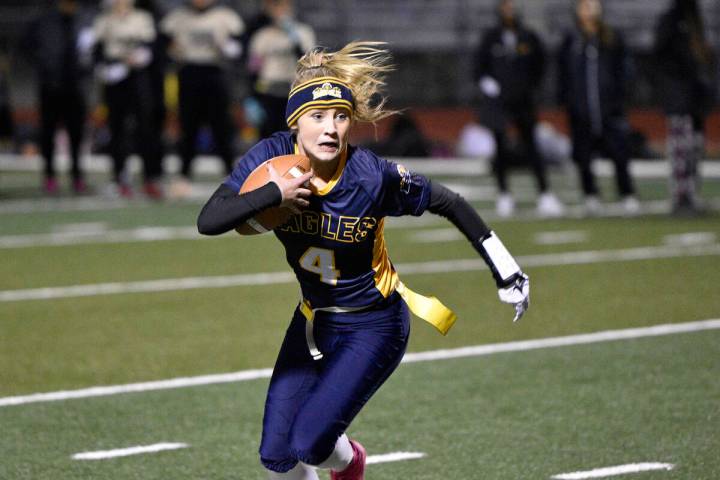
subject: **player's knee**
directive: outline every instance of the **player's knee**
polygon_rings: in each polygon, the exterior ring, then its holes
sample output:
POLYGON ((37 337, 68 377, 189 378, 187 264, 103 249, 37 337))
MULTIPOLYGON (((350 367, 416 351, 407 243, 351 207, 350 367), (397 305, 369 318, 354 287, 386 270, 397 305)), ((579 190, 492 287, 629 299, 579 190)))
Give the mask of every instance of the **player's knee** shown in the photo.
POLYGON ((275 459, 263 456, 261 451, 261 455, 260 459, 262 464, 265 468, 271 472, 277 473, 281 474, 286 473, 293 469, 299 462, 294 458, 275 459))
POLYGON ((325 435, 301 429, 293 429, 290 436, 290 449, 294 457, 299 461, 308 465, 315 466, 321 463, 330 456, 334 448, 335 440, 325 435))

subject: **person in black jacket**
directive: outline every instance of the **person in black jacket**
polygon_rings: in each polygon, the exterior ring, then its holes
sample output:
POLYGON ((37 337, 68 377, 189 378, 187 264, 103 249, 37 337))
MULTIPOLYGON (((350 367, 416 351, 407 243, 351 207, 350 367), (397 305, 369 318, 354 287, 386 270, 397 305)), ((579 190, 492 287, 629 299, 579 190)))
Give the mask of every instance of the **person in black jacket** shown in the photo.
POLYGON ((80 145, 83 137, 86 112, 86 101, 83 91, 84 69, 81 63, 79 48, 80 31, 77 16, 79 3, 75 0, 56 0, 54 8, 33 21, 27 30, 24 42, 24 48, 36 69, 39 89, 40 125, 40 146, 44 164, 44 191, 49 194, 55 194, 59 191, 54 160, 55 148, 55 134, 61 123, 67 132, 69 140, 71 163, 72 189, 77 193, 83 193, 87 190, 80 162, 80 145))
POLYGON ((96 74, 102 83, 105 102, 108 108, 108 122, 111 135, 110 150, 113 162, 113 181, 108 190, 109 195, 128 198, 134 196, 126 170, 126 160, 132 150, 136 149, 142 159, 144 180, 143 190, 150 198, 159 199, 163 196, 159 186, 162 169, 158 145, 159 139, 153 125, 153 100, 148 66, 152 60, 152 45, 157 37, 152 17, 148 12, 135 8, 133 0, 112 0, 106 3, 103 12, 95 19, 93 30, 96 41, 96 74), (131 118, 134 122, 134 129, 128 129, 128 122, 131 118))
POLYGON ((242 52, 240 38, 245 28, 244 20, 232 9, 214 0, 187 0, 172 10, 160 21, 160 32, 168 49, 168 53, 177 65, 179 113, 181 132, 179 151, 181 162, 180 176, 172 182, 168 193, 170 197, 180 198, 189 196, 192 192, 192 165, 197 152, 197 143, 201 127, 207 125, 211 131, 214 149, 221 160, 226 173, 231 173, 235 159, 234 145, 235 127, 228 110, 232 102, 232 92, 226 78, 232 64, 238 60, 242 52))
POLYGON ((572 137, 573 159, 578 167, 587 214, 598 214, 601 208, 596 181, 591 168, 592 155, 598 150, 608 155, 615 164, 617 188, 622 199, 622 204, 626 214, 630 215, 639 213, 640 206, 635 196, 635 190, 629 170, 629 125, 626 118, 624 104, 629 71, 629 60, 622 37, 602 20, 602 7, 599 0, 578 0, 576 4, 577 29, 567 34, 562 43, 559 56, 559 86, 560 102, 566 106, 569 114, 572 137))
POLYGON ((514 201, 508 190, 507 173, 510 156, 506 131, 508 122, 514 122, 518 129, 532 167, 540 194, 538 201, 538 213, 544 216, 560 216, 564 209, 555 195, 549 192, 545 168, 535 142, 534 133, 536 122, 536 103, 534 97, 543 75, 545 66, 545 52, 539 37, 532 31, 523 25, 518 17, 512 0, 501 0, 498 5, 499 24, 484 35, 475 58, 474 79, 482 92, 481 119, 493 132, 496 142, 496 155, 494 161, 494 170, 499 191, 496 207, 499 216, 510 216, 514 210, 514 201))
POLYGON ((693 213, 701 209, 696 195, 699 185, 698 164, 704 148, 704 121, 714 102, 716 94, 714 72, 715 65, 713 52, 705 36, 700 10, 695 0, 675 0, 669 9, 660 19, 656 32, 655 53, 661 81, 661 93, 668 120, 668 152, 672 165, 671 190, 673 211, 677 213, 693 213))

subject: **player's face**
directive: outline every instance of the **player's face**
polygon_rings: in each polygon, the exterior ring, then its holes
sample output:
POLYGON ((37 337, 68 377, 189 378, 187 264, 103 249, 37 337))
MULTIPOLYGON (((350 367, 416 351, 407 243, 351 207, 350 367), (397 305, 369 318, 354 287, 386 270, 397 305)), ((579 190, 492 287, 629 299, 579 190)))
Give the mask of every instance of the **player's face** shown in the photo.
POLYGON ((350 113, 344 109, 331 108, 329 109, 315 109, 307 112, 297 119, 297 139, 300 152, 314 161, 325 162, 332 162, 337 160, 339 156, 346 148, 351 122, 350 113))

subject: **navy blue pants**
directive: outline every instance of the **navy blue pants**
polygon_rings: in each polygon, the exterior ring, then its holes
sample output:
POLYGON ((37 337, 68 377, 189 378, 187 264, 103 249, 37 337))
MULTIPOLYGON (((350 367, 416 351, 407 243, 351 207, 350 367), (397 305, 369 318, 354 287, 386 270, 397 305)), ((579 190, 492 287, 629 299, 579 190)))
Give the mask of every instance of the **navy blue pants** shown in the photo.
POLYGON ((323 353, 323 359, 315 360, 310 355, 305 332, 306 319, 296 310, 283 342, 272 376, 266 401, 260 450, 261 461, 267 469, 281 473, 291 470, 299 461, 314 466, 327 459, 333 451, 337 440, 346 430, 353 419, 369 399, 396 368, 404 355, 409 336, 409 313, 406 305, 398 294, 392 294, 383 304, 366 311, 351 313, 337 313, 317 312, 313 324, 314 339, 318 349, 323 353))

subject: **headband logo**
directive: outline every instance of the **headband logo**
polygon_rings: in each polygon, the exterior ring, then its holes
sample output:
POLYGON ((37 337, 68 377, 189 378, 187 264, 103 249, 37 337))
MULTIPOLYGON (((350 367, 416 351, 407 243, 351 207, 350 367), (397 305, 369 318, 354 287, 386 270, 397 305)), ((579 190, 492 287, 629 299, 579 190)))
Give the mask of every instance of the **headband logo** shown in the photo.
POLYGON ((322 86, 318 87, 313 90, 313 100, 317 100, 319 98, 329 96, 337 98, 342 98, 342 94, 340 88, 336 86, 334 88, 331 83, 327 82, 322 84, 322 86))

